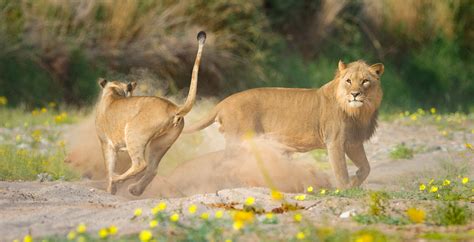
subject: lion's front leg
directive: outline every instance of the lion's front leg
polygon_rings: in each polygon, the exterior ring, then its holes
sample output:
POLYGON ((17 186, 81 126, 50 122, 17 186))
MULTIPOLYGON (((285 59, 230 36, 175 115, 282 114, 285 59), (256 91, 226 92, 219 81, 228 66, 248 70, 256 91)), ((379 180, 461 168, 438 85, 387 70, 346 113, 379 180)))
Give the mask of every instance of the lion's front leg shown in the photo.
POLYGON ((358 169, 355 176, 352 176, 350 180, 350 186, 352 187, 356 187, 361 185, 363 181, 367 178, 370 172, 370 166, 367 158, 365 152, 363 144, 358 144, 354 145, 349 145, 346 147, 346 151, 347 155, 352 161, 356 166, 358 169))
POLYGON ((348 188, 350 184, 349 183, 349 178, 345 157, 344 145, 341 143, 331 143, 327 145, 328 154, 330 163, 333 171, 336 178, 336 186, 339 188, 348 188))

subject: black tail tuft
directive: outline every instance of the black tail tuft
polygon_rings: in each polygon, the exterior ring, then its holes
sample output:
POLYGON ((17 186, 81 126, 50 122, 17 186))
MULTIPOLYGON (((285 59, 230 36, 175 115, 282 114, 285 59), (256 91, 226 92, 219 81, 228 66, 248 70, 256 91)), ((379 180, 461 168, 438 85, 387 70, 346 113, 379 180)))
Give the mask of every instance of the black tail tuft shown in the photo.
POLYGON ((197 36, 198 41, 202 44, 204 44, 206 39, 206 33, 204 31, 200 31, 197 36))

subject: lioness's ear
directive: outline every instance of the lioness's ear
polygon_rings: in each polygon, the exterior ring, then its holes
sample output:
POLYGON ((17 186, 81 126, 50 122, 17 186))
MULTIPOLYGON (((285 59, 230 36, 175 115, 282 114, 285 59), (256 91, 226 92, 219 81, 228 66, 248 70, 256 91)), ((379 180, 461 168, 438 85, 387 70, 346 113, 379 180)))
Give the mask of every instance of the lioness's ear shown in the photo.
POLYGON ((136 88, 137 84, 137 82, 135 81, 133 81, 127 84, 127 91, 131 92, 136 88))
POLYGON ((384 65, 381 63, 376 63, 378 64, 374 64, 370 66, 371 69, 375 71, 378 76, 381 76, 383 74, 384 70, 384 65))
POLYGON ((106 86, 107 82, 107 80, 103 78, 99 78, 98 82, 101 87, 104 88, 106 86))
POLYGON ((338 65, 338 70, 340 71, 344 71, 342 70, 346 69, 346 65, 341 61, 343 60, 339 60, 338 65))

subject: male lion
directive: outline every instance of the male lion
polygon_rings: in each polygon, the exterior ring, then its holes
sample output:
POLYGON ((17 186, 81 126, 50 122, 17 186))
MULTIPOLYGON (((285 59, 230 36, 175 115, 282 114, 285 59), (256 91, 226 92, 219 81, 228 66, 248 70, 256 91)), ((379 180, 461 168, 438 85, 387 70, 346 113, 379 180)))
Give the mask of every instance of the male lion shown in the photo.
POLYGON ((231 95, 216 105, 209 115, 194 125, 185 128, 184 132, 189 133, 202 129, 217 121, 221 126, 219 130, 224 133, 226 140, 226 149, 241 139, 246 132, 253 132, 274 139, 285 146, 286 152, 305 152, 318 148, 326 148, 333 171, 336 177, 337 187, 344 188, 358 186, 366 179, 370 171, 370 167, 364 149, 363 142, 369 139, 375 131, 377 124, 377 112, 381 102, 383 93, 381 87, 380 78, 384 70, 383 64, 368 65, 362 61, 353 62, 347 65, 339 60, 338 69, 334 79, 319 89, 273 88, 260 88, 252 89, 231 95), (345 153, 358 168, 355 176, 349 178, 348 172, 345 160, 345 153))
POLYGON ((101 98, 96 109, 96 131, 101 144, 108 175, 108 192, 116 194, 116 183, 122 182, 140 174, 139 181, 129 186, 128 191, 135 196, 141 195, 146 187, 155 176, 157 167, 161 159, 180 134, 184 125, 183 117, 190 111, 195 101, 199 66, 202 52, 206 37, 206 33, 202 31, 197 34, 199 45, 198 50, 192 73, 191 83, 188 96, 183 106, 178 106, 170 101, 160 97, 130 96, 137 83, 124 84, 116 81, 110 82, 103 79, 99 80, 99 84, 103 89, 101 98), (115 175, 114 171, 117 159, 118 150, 127 150, 132 162, 131 167, 121 175, 115 175))

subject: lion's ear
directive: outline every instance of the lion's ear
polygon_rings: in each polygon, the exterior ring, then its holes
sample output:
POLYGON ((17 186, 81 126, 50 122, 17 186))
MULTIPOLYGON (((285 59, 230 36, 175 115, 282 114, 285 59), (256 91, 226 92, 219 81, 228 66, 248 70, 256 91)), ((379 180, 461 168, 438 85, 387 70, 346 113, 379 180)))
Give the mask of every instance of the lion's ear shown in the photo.
POLYGON ((340 71, 344 71, 342 70, 346 69, 346 65, 344 64, 342 60, 339 60, 338 65, 338 70, 340 71))
POLYGON ((369 67, 379 76, 381 76, 384 72, 384 65, 381 63, 376 63, 378 64, 374 64, 369 67))
POLYGON ((103 88, 106 86, 107 82, 107 80, 103 78, 99 78, 98 80, 98 84, 103 88))
POLYGON ((127 91, 131 92, 136 88, 137 84, 137 82, 135 81, 133 81, 127 84, 127 91))

